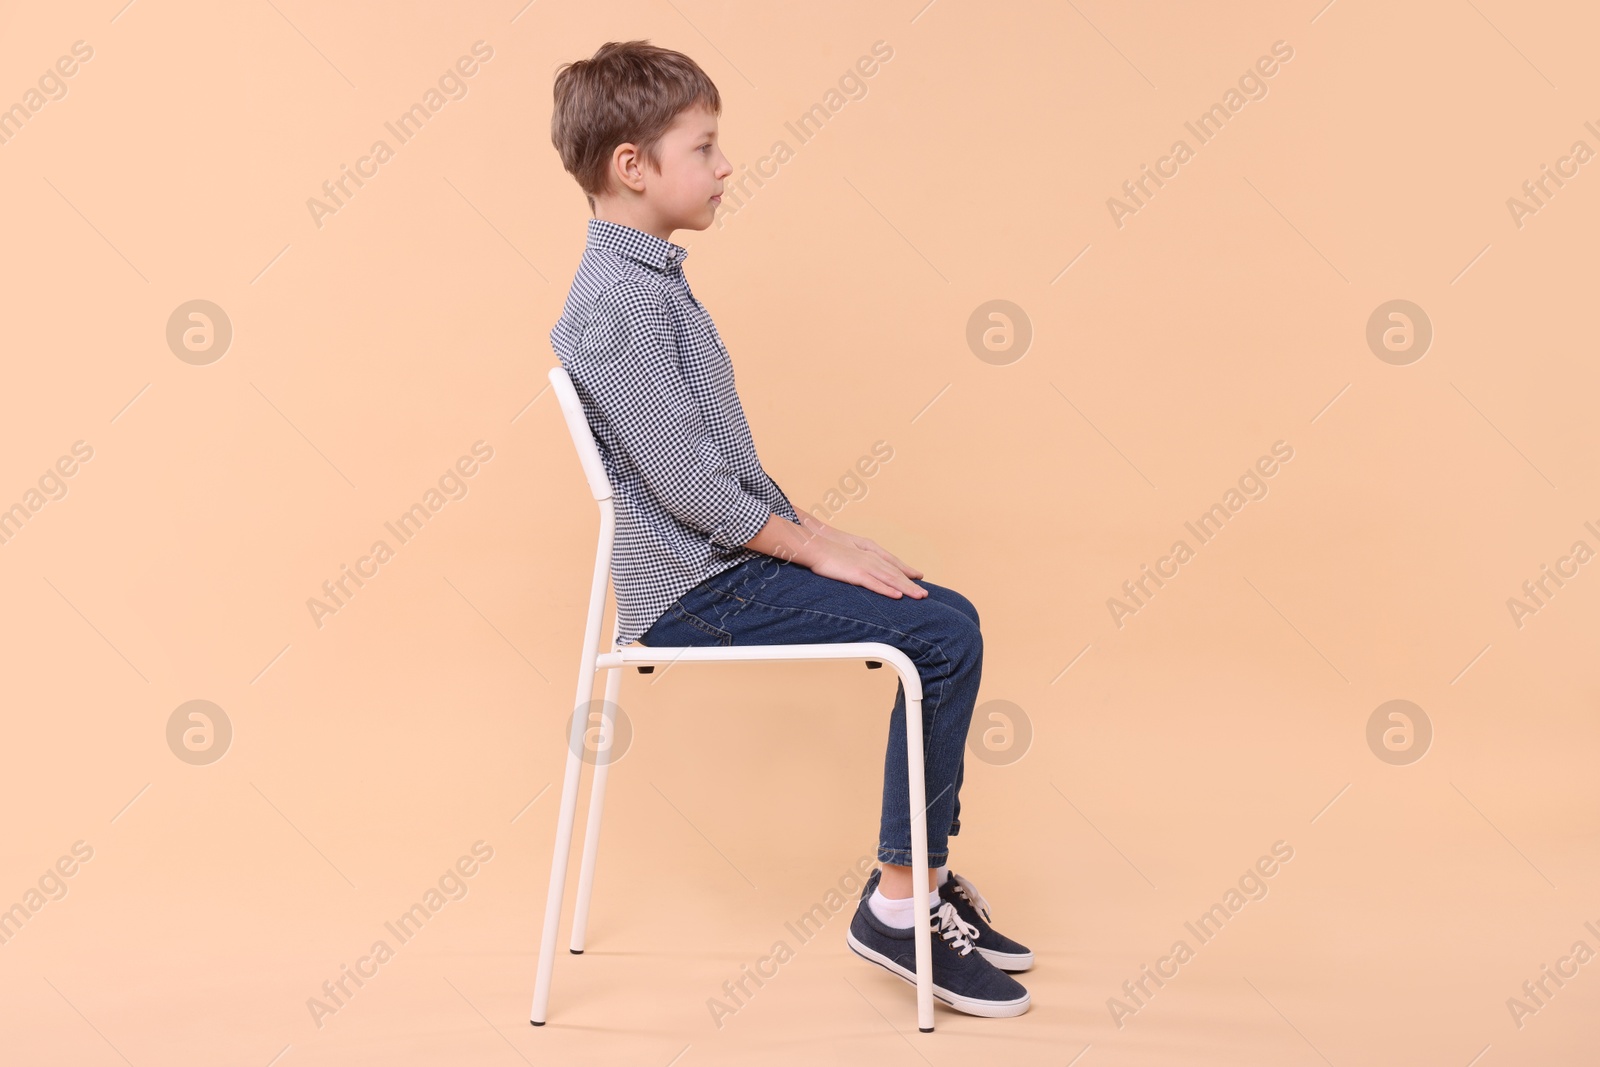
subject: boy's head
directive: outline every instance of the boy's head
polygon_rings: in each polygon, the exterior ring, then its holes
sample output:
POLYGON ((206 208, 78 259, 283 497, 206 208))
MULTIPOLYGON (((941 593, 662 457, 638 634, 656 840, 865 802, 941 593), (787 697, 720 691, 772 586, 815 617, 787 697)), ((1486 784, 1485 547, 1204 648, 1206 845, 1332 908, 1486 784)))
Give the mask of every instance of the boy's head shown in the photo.
POLYGON ((688 56, 641 41, 604 43, 591 58, 563 64, 555 75, 551 138, 565 168, 581 184, 593 214, 669 238, 672 229, 704 229, 713 221, 725 178, 733 171, 717 143, 716 134, 721 94, 705 72, 688 56))

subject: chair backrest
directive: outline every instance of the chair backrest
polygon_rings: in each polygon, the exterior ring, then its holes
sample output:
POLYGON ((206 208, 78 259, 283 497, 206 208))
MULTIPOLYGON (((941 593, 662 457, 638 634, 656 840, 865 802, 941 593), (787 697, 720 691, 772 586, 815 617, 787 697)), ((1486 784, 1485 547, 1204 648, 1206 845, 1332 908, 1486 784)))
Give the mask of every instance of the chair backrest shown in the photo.
POLYGON ((548 376, 564 416, 582 467, 596 501, 609 500, 612 496, 612 490, 580 400, 564 367, 557 365, 550 370, 548 376))
MULTIPOLYGON (((595 563, 591 581, 588 614, 584 634, 584 662, 592 664, 601 642, 601 630, 610 584, 610 558, 614 543, 615 517, 612 489, 580 400, 565 368, 558 364, 549 371, 548 376, 600 514, 599 533, 595 563)), ((606 640, 606 647, 615 650, 614 640, 606 640)))

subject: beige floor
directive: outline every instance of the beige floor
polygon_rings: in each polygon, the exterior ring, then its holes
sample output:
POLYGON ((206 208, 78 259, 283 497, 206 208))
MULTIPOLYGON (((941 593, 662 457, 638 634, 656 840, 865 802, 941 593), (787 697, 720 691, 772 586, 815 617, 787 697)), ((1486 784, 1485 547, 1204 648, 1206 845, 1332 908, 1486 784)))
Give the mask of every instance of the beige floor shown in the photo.
MULTIPOLYGON (((1574 744, 1556 754, 1490 722, 1489 710, 1517 698, 1522 681, 1484 670, 1479 694, 1455 714, 1461 732, 1412 767, 1388 767, 1353 743, 1344 695, 1295 690, 1269 656, 1150 683, 1137 657, 1089 655, 1050 689, 1034 687, 1041 732, 1031 751, 1007 767, 968 760, 966 831, 955 840, 955 865, 988 895, 1000 926, 1035 948, 1031 1012, 1014 1020, 977 1019, 939 1008, 935 1035, 916 1033, 911 988, 847 953, 844 909, 808 942, 786 925, 819 903, 872 846, 883 677, 843 666, 675 668, 647 691, 638 675, 628 683, 636 739, 615 768, 587 953, 558 955, 549 1025, 526 1024, 558 785, 521 810, 559 770, 555 722, 506 727, 507 742, 482 751, 482 778, 428 776, 394 794, 381 737, 360 742, 372 786, 398 808, 373 837, 306 802, 316 784, 243 769, 206 801, 177 775, 160 780, 112 825, 78 805, 96 854, 4 949, 9 1063, 260 1063, 331 1063, 776 1063, 996 1059, 1035 1064, 1374 1063, 1516 1063, 1590 1063, 1600 982, 1588 966, 1517 1028, 1505 1002, 1598 925, 1592 779, 1577 743, 1593 746, 1593 723, 1572 724, 1574 744), (408 943, 385 928, 481 838, 494 852, 408 943), (1276 844, 1293 854, 1207 943, 1186 929, 1276 844), (307 1002, 381 938, 395 954, 319 1027, 307 1002), (1166 984, 1117 1027, 1107 1002, 1182 939, 1195 951, 1166 984), (740 1005, 722 991, 782 940, 793 954, 740 1005), (162 855, 141 847, 158 825, 188 844, 162 855), (788 675, 785 693, 756 698, 765 670, 788 675), (269 798, 319 839, 315 847, 264 801, 269 798), (737 1010, 715 1018, 712 997, 737 1010)), ((330 743, 357 743, 358 730, 335 723, 330 743)), ((365 802, 355 789, 342 816, 356 820, 365 802)), ((1003 653, 991 684, 1011 691, 1003 653)), ((400 717, 426 729, 427 710, 415 706, 400 717)), ((1304 648, 1281 639, 1274 654, 1296 659, 1304 648)))

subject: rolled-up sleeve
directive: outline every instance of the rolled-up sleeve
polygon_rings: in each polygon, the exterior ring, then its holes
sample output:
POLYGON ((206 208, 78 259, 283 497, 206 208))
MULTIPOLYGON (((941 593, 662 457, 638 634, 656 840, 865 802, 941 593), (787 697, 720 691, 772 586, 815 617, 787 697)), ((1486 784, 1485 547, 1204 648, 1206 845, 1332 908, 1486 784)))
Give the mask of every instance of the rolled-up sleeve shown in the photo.
POLYGON ((798 518, 798 509, 794 508, 793 502, 782 489, 772 476, 763 468, 763 472, 773 487, 780 499, 788 503, 790 509, 795 511, 798 518))
POLYGON ((742 547, 763 528, 773 512, 764 502, 746 492, 705 426, 678 367, 677 342, 664 294, 645 283, 622 279, 601 292, 579 344, 573 377, 575 388, 599 411, 651 493, 670 514, 689 527, 708 534, 713 544, 728 549, 742 547))

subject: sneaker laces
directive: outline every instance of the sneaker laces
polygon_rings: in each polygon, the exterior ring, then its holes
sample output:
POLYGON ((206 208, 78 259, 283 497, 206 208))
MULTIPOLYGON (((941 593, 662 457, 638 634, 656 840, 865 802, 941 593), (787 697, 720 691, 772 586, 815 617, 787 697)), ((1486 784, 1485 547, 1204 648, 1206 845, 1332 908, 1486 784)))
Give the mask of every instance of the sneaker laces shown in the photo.
POLYGON ((979 935, 979 929, 961 919, 953 904, 945 900, 930 916, 930 921, 933 927, 945 941, 949 941, 964 956, 971 952, 979 935))
POLYGON ((991 921, 989 905, 986 899, 969 880, 953 872, 949 872, 950 879, 954 884, 956 889, 978 912, 986 923, 991 921))

